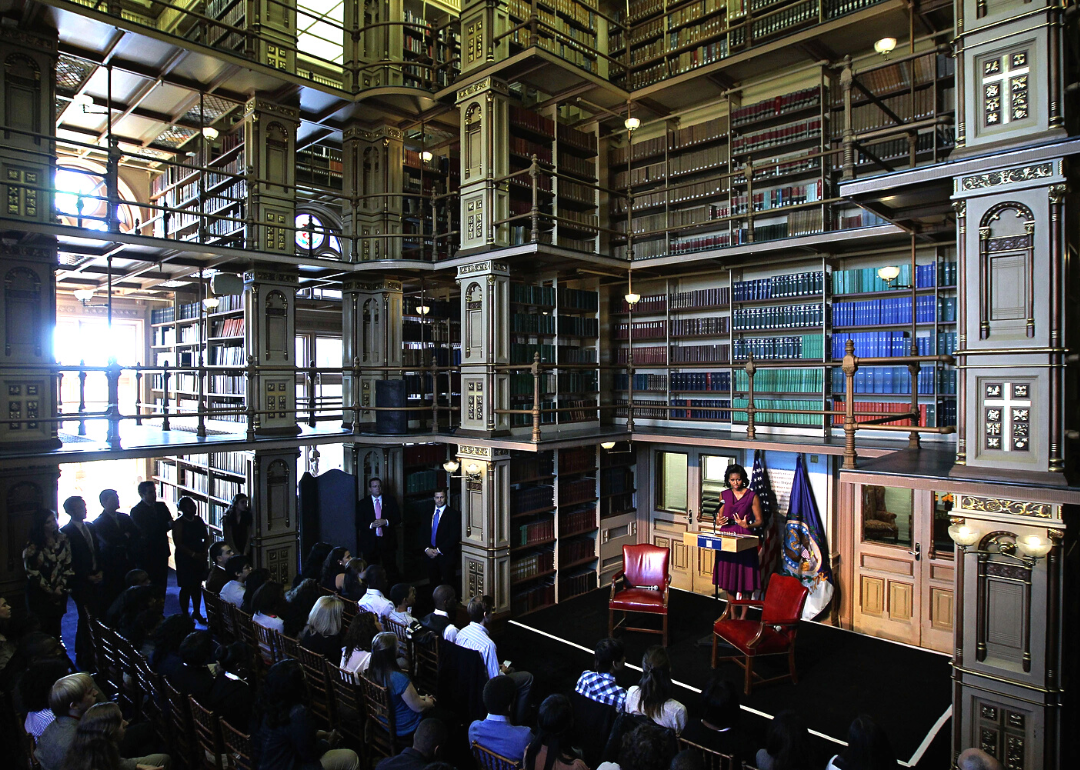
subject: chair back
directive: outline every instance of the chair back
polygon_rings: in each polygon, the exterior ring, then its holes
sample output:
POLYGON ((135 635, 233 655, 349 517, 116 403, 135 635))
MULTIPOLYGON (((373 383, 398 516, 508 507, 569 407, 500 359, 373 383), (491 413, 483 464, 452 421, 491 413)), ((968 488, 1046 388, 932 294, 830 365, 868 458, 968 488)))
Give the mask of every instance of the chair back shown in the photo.
POLYGON ((287 636, 279 631, 274 631, 275 637, 276 651, 279 656, 278 660, 289 659, 299 660, 300 645, 297 639, 287 636))
POLYGON ((251 615, 238 608, 230 604, 230 610, 233 617, 233 622, 237 640, 245 642, 253 649, 257 648, 259 643, 256 635, 255 628, 251 615))
POLYGON ((489 750, 474 741, 471 745, 472 754, 476 762, 477 767, 481 770, 516 770, 522 766, 522 759, 512 760, 489 750))
POLYGON ((181 757, 183 762, 191 757, 191 737, 193 733, 191 714, 187 698, 178 691, 166 680, 162 677, 161 681, 168 707, 168 716, 170 755, 181 757))
POLYGON ((326 671, 326 662, 324 656, 298 645, 298 657, 304 670, 305 676, 311 696, 310 710, 322 723, 325 729, 330 729, 333 723, 332 704, 332 698, 329 678, 326 671))
POLYGON ((412 657, 411 661, 413 666, 414 672, 413 680, 417 689, 423 692, 433 694, 438 692, 440 647, 443 642, 439 636, 433 632, 425 635, 420 640, 413 639, 412 657))
POLYGON ((569 695, 574 717, 574 745, 580 747, 585 763, 590 767, 597 767, 601 762, 604 748, 618 713, 614 706, 600 703, 575 691, 569 695))
POLYGON ((277 638, 280 634, 274 629, 269 628, 253 622, 252 624, 258 647, 261 653, 263 661, 269 666, 280 659, 277 650, 277 638))
POLYGON ((343 604, 342 621, 342 636, 344 636, 353 620, 356 618, 359 612, 358 604, 354 601, 342 597, 343 604))
POLYGON ((209 710, 205 708, 196 701, 193 696, 187 696, 194 729, 194 735, 199 749, 198 754, 199 764, 206 770, 224 770, 222 759, 224 751, 219 724, 220 720, 209 710))
POLYGON ((626 582, 631 586, 640 587, 654 587, 659 590, 663 590, 667 585, 669 573, 668 566, 670 553, 669 549, 647 544, 623 545, 623 570, 626 582))
POLYGON ((340 668, 327 661, 325 663, 331 686, 334 702, 334 711, 336 718, 335 726, 358 746, 364 743, 364 698, 359 682, 359 676, 349 671, 340 668))
POLYGON ((382 623, 386 631, 394 632, 402 646, 406 646, 410 644, 410 640, 408 632, 408 627, 403 624, 398 622, 388 616, 382 619, 382 623))
POLYGON ((239 731, 223 720, 219 720, 223 745, 231 766, 235 770, 256 770, 253 752, 253 745, 251 737, 239 731))
POLYGON ((95 618, 92 622, 95 654, 100 683, 104 685, 107 696, 111 697, 121 693, 123 686, 123 678, 116 632, 95 618))
POLYGON ((702 758, 703 764, 703 770, 740 770, 733 755, 727 755, 708 748, 684 739, 679 738, 679 750, 689 750, 697 752, 702 758))
POLYGON ((802 610, 810 591, 796 578, 785 575, 774 574, 770 579, 765 597, 761 620, 763 624, 792 622, 801 618, 802 610))
POLYGON ((114 632, 113 637, 120 673, 120 706, 127 711, 127 707, 135 708, 141 700, 141 693, 136 673, 136 660, 143 658, 135 646, 118 632, 114 632))
POLYGON ((163 685, 163 678, 151 669, 148 661, 140 656, 135 662, 136 675, 142 698, 139 711, 149 722, 162 745, 168 745, 169 739, 169 730, 167 722, 167 711, 163 685))
POLYGON ((203 594, 203 600, 205 607, 208 628, 217 638, 222 639, 225 635, 225 628, 223 617, 222 601, 219 595, 204 589, 203 594))
POLYGON ((396 732, 395 715, 388 689, 361 676, 359 682, 363 698, 364 711, 366 719, 365 730, 365 742, 377 755, 386 757, 393 756, 397 753, 395 746, 396 732))
POLYGON ((241 638, 237 630, 234 610, 237 609, 232 603, 225 600, 220 600, 219 607, 221 614, 221 621, 225 637, 229 641, 235 641, 241 638))

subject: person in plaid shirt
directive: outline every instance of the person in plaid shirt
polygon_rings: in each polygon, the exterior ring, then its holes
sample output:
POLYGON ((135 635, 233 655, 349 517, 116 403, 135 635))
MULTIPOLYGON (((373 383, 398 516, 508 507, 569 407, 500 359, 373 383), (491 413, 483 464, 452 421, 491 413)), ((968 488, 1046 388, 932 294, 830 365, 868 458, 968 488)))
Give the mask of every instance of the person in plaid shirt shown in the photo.
POLYGON ((604 638, 598 643, 594 652, 594 670, 582 672, 575 687, 575 691, 594 701, 615 707, 618 711, 622 711, 626 697, 626 690, 615 683, 615 672, 621 670, 625 662, 625 653, 623 643, 615 638, 604 638))

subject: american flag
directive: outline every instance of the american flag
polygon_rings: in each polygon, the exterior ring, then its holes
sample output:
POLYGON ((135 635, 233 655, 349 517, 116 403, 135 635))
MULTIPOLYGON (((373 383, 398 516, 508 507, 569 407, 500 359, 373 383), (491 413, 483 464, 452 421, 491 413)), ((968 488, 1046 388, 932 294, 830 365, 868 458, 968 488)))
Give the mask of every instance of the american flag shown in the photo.
POLYGON ((762 542, 759 552, 759 558, 761 574, 761 591, 765 591, 769 578, 773 572, 780 549, 781 537, 776 521, 778 509, 769 483, 768 476, 764 463, 762 449, 755 450, 753 469, 751 475, 750 488, 759 499, 763 515, 762 532, 762 542))

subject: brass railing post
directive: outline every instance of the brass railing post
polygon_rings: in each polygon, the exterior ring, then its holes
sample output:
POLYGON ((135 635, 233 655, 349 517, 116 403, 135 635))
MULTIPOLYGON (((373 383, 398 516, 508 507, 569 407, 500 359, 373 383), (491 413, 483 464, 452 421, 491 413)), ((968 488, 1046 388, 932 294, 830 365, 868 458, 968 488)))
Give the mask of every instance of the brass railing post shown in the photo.
POLYGON ((138 362, 135 366, 135 422, 137 426, 142 426, 142 417, 141 413, 142 405, 141 392, 143 373, 142 375, 141 366, 138 362))
POLYGON ((856 423, 854 411, 854 378, 858 368, 858 361, 854 354, 854 341, 850 338, 845 341, 845 354, 843 358, 842 369, 845 375, 845 410, 844 421, 845 443, 843 469, 856 469, 856 454, 855 443, 856 423))
MULTIPOLYGON (((79 403, 78 410, 80 415, 86 412, 86 382, 87 374, 85 370, 85 360, 80 360, 79 381, 79 403)), ((79 419, 78 435, 82 436, 86 435, 85 419, 79 419)))
POLYGON ((309 427, 315 428, 317 422, 316 417, 317 403, 316 390, 318 374, 316 367, 315 361, 311 359, 308 373, 307 371, 308 389, 309 427))
POLYGON ((756 417, 756 411, 754 396, 754 378, 757 368, 753 360, 752 352, 750 353, 744 368, 746 372, 748 379, 747 430, 747 439, 754 440, 756 436, 756 429, 755 425, 756 417))
POLYGON ((360 361, 358 357, 354 357, 352 370, 353 392, 353 411, 354 417, 352 425, 352 434, 357 436, 360 432, 360 396, 361 384, 360 380, 361 374, 360 365, 360 361))
POLYGON ((254 356, 248 355, 245 370, 245 378, 246 402, 245 409, 246 431, 247 441, 254 441, 256 432, 256 404, 258 399, 256 360, 254 356))
POLYGON ((843 67, 840 77, 843 99, 843 108, 844 112, 842 136, 842 162, 843 166, 842 177, 846 180, 854 179, 855 175, 854 160, 854 134, 852 114, 852 98, 851 93, 854 76, 851 66, 851 56, 844 56, 843 67))
POLYGON ((530 368, 533 377, 533 396, 532 419, 532 438, 533 442, 539 442, 541 439, 541 434, 540 395, 541 391, 540 382, 540 353, 535 351, 533 362, 530 368))
POLYGON ((204 382, 205 372, 202 350, 200 348, 200 355, 196 366, 197 384, 197 428, 196 435, 200 437, 206 437, 207 433, 205 421, 205 414, 207 407, 204 382))
POLYGON ((531 160, 529 171, 532 193, 532 207, 530 213, 530 221, 531 225, 530 240, 533 243, 539 243, 539 237, 538 223, 539 215, 538 178, 538 157, 533 153, 531 160))
POLYGON ((439 429, 439 398, 437 356, 433 353, 430 360, 430 372, 432 387, 432 432, 437 433, 439 429))
POLYGON ((167 431, 171 430, 170 421, 169 394, 169 383, 170 377, 169 364, 166 360, 163 365, 162 370, 162 388, 163 400, 162 411, 163 415, 162 430, 167 431))
POLYGON ((121 368, 115 359, 111 359, 106 369, 108 400, 107 412, 108 416, 107 442, 110 448, 120 448, 120 420, 119 397, 119 380, 121 373, 121 368))
MULTIPOLYGON (((909 375, 911 384, 911 393, 910 410, 913 416, 911 423, 913 427, 918 427, 920 423, 919 415, 918 394, 918 379, 921 368, 920 362, 913 362, 908 364, 909 375)), ((909 448, 914 449, 918 449, 920 445, 920 433, 916 430, 909 432, 909 448)), ((937 370, 935 367, 935 374, 937 370)))

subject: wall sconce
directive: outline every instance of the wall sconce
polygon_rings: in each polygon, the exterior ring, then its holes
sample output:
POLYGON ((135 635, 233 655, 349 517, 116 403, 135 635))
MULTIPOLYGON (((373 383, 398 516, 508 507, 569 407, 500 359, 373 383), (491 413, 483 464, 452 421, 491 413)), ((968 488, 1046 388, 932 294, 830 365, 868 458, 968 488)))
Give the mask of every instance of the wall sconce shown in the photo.
POLYGON ((607 442, 602 442, 601 447, 606 450, 610 450, 614 448, 617 442, 611 441, 607 442))
POLYGON ((86 93, 82 93, 76 95, 72 100, 72 104, 80 107, 84 114, 101 115, 107 114, 108 110, 103 107, 96 107, 93 97, 86 93))
POLYGON ((877 276, 886 283, 890 289, 909 289, 913 287, 909 285, 893 285, 900 273, 899 267, 895 266, 886 266, 877 269, 877 276))
POLYGON ((208 296, 202 300, 202 304, 207 312, 212 312, 218 308, 220 301, 218 297, 214 296, 208 296))
POLYGON ((875 51, 887 59, 889 54, 895 49, 897 42, 896 38, 886 37, 875 42, 874 47, 875 51))
POLYGON ((465 478, 474 479, 478 479, 481 475, 481 466, 475 462, 471 462, 465 466, 464 473, 460 475, 453 475, 462 465, 456 460, 451 459, 442 464, 443 469, 448 473, 450 478, 455 479, 465 478))
POLYGON ((633 292, 632 285, 632 271, 628 271, 628 290, 624 297, 625 302, 633 309, 633 306, 642 299, 639 294, 633 292))
POLYGON ((600 444, 601 448, 608 452, 610 454, 615 454, 630 453, 632 450, 632 442, 630 441, 623 442, 611 441, 607 441, 600 444), (620 443, 625 443, 626 447, 625 449, 614 449, 620 443))
POLYGON ((640 127, 640 119, 633 117, 629 117, 624 120, 624 125, 626 129, 630 132, 632 132, 640 127))
POLYGON ((73 293, 76 299, 80 301, 84 306, 88 306, 88 302, 92 299, 95 293, 95 289, 76 289, 73 293))
POLYGON ((1004 530, 987 532, 984 536, 976 527, 968 524, 964 518, 952 518, 948 533, 951 539, 965 552, 1001 555, 1024 562, 1032 568, 1038 560, 1044 558, 1063 535, 1060 530, 1048 529, 1045 536, 1036 534, 1018 535, 1004 530), (992 546, 996 546, 996 550, 990 550, 992 546))
POLYGON ((208 141, 213 141, 217 139, 220 134, 219 131, 211 126, 207 126, 202 129, 202 136, 208 141))
POLYGON ((429 162, 433 160, 433 155, 430 151, 426 151, 421 152, 421 159, 425 162, 429 162))

